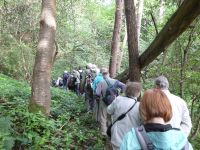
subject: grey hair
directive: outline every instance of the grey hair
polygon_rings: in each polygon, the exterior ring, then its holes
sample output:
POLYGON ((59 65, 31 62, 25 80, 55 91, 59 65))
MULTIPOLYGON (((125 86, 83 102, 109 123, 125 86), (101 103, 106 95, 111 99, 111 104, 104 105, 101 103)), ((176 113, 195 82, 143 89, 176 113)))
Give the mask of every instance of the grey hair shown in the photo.
POLYGON ((169 84, 168 79, 164 76, 163 75, 158 77, 155 79, 155 85, 162 89, 168 89, 169 88, 169 84))

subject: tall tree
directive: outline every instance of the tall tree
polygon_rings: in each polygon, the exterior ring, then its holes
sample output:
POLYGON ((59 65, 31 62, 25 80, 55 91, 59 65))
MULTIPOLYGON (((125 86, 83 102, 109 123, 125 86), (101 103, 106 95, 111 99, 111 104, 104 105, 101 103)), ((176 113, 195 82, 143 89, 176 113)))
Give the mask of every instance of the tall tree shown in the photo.
POLYGON ((54 58, 55 52, 54 43, 55 39, 56 25, 56 18, 55 20, 56 12, 56 0, 42 0, 42 5, 40 23, 40 28, 39 39, 35 61, 34 70, 33 68, 32 87, 32 91, 30 105, 29 104, 30 111, 36 111, 41 110, 44 114, 48 115, 50 111, 51 96, 50 92, 51 76, 51 70, 54 58))
POLYGON ((130 81, 139 81, 140 79, 140 73, 139 60, 138 43, 138 32, 137 27, 136 12, 136 8, 133 0, 125 0, 124 2, 125 6, 125 10, 127 26, 128 43, 129 59, 129 77, 130 81))
MULTIPOLYGON (((185 0, 175 13, 172 16, 167 23, 156 37, 154 40, 147 49, 143 52, 139 58, 140 69, 136 68, 135 70, 138 71, 142 70, 144 67, 148 65, 158 56, 180 35, 185 31, 192 22, 200 13, 200 1, 198 0, 185 0)), ((130 68, 120 74, 117 78, 122 81, 124 81, 128 79, 129 78, 128 73, 129 75, 130 68)))
POLYGON ((185 72, 186 65, 188 60, 189 50, 193 42, 193 39, 192 38, 194 34, 195 28, 196 27, 192 28, 188 37, 188 42, 186 46, 182 51, 181 47, 181 43, 178 44, 180 44, 179 47, 181 49, 181 53, 180 54, 181 58, 180 63, 181 61, 180 66, 180 83, 179 81, 180 87, 180 94, 178 94, 182 97, 183 97, 183 93, 184 89, 183 88, 184 86, 185 72))
POLYGON ((120 41, 120 33, 121 29, 122 17, 123 1, 121 0, 116 0, 116 4, 115 21, 113 33, 111 48, 111 55, 109 67, 109 72, 111 77, 114 77, 116 75, 117 65, 117 55, 119 51, 120 41))
POLYGON ((119 73, 120 72, 121 64, 123 56, 125 45, 126 47, 127 39, 127 33, 126 24, 125 27, 125 33, 122 44, 120 46, 119 53, 118 51, 117 65, 117 73, 119 73))
POLYGON ((137 1, 136 10, 136 14, 137 14, 136 18, 137 26, 137 31, 138 45, 138 49, 139 47, 139 41, 140 37, 141 25, 143 10, 144 4, 144 0, 134 0, 137 1))

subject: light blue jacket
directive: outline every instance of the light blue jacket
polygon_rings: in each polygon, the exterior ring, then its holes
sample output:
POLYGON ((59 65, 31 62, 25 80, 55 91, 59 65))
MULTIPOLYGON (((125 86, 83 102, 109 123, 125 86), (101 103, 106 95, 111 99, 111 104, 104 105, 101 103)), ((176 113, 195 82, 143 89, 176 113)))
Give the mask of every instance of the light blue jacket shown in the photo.
POLYGON ((95 93, 96 91, 97 85, 102 79, 103 81, 103 77, 101 73, 99 73, 95 78, 92 84, 92 88, 95 93))
MULTIPOLYGON (((154 150, 181 150, 184 146, 188 140, 187 141, 187 137, 182 131, 178 130, 170 129, 172 130, 170 130, 163 132, 147 132, 148 135, 151 141, 154 145, 157 148, 154 150)), ((121 145, 120 150, 141 150, 141 148, 138 140, 137 139, 136 134, 134 129, 132 127, 131 131, 129 131, 123 139, 123 141, 121 145)), ((193 150, 193 149, 190 143, 189 146, 189 150, 193 150)))

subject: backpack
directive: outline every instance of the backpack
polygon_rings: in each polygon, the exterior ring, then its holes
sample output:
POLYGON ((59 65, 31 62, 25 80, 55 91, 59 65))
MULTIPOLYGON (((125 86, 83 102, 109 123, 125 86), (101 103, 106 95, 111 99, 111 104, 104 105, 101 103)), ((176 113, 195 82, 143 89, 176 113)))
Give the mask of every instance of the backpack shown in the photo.
POLYGON ((59 85, 60 87, 63 86, 63 79, 60 79, 59 81, 59 85))
POLYGON ((90 90, 91 88, 92 90, 92 83, 93 81, 92 74, 88 74, 86 77, 86 89, 90 90))
MULTIPOLYGON (((142 149, 143 150, 155 150, 156 148, 149 138, 143 125, 142 125, 139 127, 135 128, 135 130, 136 136, 139 142, 142 149)), ((189 150, 189 142, 187 141, 183 148, 180 150, 189 150)))
POLYGON ((68 85, 69 87, 73 87, 75 84, 75 77, 74 76, 70 76, 69 78, 68 85))
POLYGON ((118 92, 117 85, 118 81, 116 81, 112 86, 111 83, 107 80, 109 79, 105 79, 106 83, 107 83, 108 87, 106 90, 105 96, 104 96, 102 100, 103 100, 103 101, 107 106, 111 104, 115 98, 119 95, 119 90, 118 92))

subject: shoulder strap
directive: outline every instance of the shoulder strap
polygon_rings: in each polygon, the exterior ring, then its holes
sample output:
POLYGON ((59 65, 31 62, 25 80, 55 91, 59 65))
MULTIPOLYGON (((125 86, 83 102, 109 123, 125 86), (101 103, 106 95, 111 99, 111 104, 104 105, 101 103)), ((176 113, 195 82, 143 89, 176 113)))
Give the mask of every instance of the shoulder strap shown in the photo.
POLYGON ((154 150, 155 148, 153 144, 150 140, 147 134, 143 125, 142 125, 139 127, 135 128, 136 135, 142 149, 143 150, 154 150))
POLYGON ((112 86, 108 79, 107 78, 103 79, 105 80, 109 88, 110 87, 112 86))
POLYGON ((117 118, 113 123, 112 125, 118 121, 123 119, 130 110, 136 105, 137 101, 135 101, 135 103, 130 107, 132 108, 128 109, 129 110, 125 113, 124 113, 117 118))
POLYGON ((183 150, 189 150, 189 143, 188 140, 182 149, 183 150))

